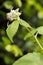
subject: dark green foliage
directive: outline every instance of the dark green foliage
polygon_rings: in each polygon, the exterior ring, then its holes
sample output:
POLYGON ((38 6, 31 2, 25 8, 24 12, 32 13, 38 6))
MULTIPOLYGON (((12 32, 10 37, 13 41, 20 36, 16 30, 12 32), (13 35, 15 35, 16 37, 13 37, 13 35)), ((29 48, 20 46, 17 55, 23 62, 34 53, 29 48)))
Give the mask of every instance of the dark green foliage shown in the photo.
MULTIPOLYGON (((43 65, 43 0, 0 0, 0 58, 1 62, 0 60, 0 65, 26 65, 24 64, 31 65, 43 65), (21 19, 15 19, 17 20, 14 19, 13 21, 9 21, 7 18, 7 13, 9 13, 11 9, 15 10, 15 9, 19 8, 20 10, 19 11, 21 12, 21 16, 19 18, 21 19), (23 57, 21 58, 20 58, 22 55, 23 57), (25 54, 27 54, 26 56, 25 54), (24 55, 25 55, 25 56, 23 56, 24 55)), ((18 15, 19 17, 19 14, 18 15)))

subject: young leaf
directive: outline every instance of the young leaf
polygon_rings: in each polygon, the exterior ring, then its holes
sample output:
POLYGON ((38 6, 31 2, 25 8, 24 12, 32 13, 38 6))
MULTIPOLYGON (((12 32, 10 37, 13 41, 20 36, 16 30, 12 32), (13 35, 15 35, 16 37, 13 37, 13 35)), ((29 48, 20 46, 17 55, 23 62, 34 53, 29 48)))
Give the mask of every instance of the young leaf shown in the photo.
POLYGON ((32 36, 36 33, 36 29, 33 29, 33 30, 25 35, 24 40, 25 40, 32 36))
POLYGON ((25 21, 21 19, 19 20, 19 24, 25 27, 33 28, 29 25, 30 24, 25 21))
POLYGON ((11 24, 9 25, 6 31, 7 31, 7 34, 10 40, 13 42, 13 40, 12 40, 14 35, 15 35, 18 29, 19 25, 19 23, 17 19, 16 21, 15 21, 11 24))
POLYGON ((24 56, 12 64, 15 65, 43 65, 43 57, 42 59, 43 55, 39 54, 41 53, 37 53, 33 52, 35 53, 30 53, 24 56))
POLYGON ((37 30, 39 34, 43 35, 43 26, 39 27, 38 26, 37 30))
POLYGON ((5 48, 7 51, 12 53, 16 56, 14 57, 21 56, 23 55, 22 51, 18 46, 14 45, 7 45, 5 48))

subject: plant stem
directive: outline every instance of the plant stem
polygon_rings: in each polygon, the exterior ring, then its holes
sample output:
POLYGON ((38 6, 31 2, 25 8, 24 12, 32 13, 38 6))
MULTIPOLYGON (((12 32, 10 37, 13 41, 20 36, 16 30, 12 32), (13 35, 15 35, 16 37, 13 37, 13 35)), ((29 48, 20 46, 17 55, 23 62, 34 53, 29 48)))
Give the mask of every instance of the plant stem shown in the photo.
POLYGON ((36 36, 35 34, 34 36, 28 28, 26 28, 32 35, 35 39, 37 43, 41 49, 42 51, 43 49, 43 48, 39 42, 37 38, 37 34, 38 35, 36 32, 36 36))
POLYGON ((37 43, 41 49, 42 51, 43 49, 43 48, 39 42, 36 36, 34 36, 35 39, 37 43))

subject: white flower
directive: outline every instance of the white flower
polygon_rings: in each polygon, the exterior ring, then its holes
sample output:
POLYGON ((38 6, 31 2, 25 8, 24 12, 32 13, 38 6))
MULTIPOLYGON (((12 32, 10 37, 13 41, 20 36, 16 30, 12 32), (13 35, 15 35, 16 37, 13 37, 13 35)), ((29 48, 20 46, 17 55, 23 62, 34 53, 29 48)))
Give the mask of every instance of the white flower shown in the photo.
POLYGON ((8 13, 7 14, 7 20, 8 18, 11 22, 12 21, 16 19, 19 19, 19 16, 22 14, 19 12, 19 8, 15 9, 17 10, 12 10, 8 13))

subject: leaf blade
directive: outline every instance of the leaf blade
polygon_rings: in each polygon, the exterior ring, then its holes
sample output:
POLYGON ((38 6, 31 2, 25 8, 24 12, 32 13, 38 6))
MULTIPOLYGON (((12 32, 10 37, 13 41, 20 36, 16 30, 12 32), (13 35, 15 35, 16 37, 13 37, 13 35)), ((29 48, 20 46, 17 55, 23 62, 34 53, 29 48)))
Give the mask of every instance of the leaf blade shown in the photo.
POLYGON ((19 22, 17 20, 15 21, 11 24, 9 25, 6 31, 9 38, 13 43, 12 37, 13 39, 13 37, 16 33, 18 29, 19 25, 19 22))
POLYGON ((34 53, 29 53, 21 58, 12 64, 15 65, 43 65, 43 58, 42 60, 43 55, 42 55, 39 53, 38 53, 32 52, 34 53))
POLYGON ((25 27, 33 28, 27 23, 27 22, 21 19, 19 20, 19 24, 25 27))
POLYGON ((43 26, 37 28, 37 32, 42 35, 43 35, 43 26))

